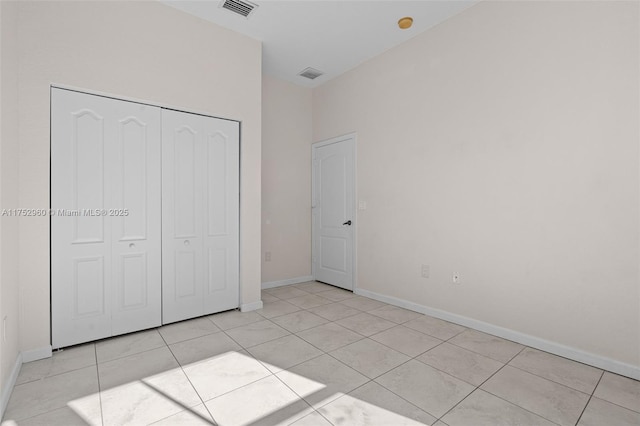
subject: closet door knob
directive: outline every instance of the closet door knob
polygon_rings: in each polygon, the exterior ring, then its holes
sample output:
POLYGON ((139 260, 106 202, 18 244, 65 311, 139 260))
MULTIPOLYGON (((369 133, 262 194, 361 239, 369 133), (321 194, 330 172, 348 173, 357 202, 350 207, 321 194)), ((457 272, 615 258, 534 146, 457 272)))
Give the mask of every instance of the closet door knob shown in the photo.
POLYGON ((134 243, 130 243, 129 246, 129 248, 134 248, 135 246, 135 244, 134 243))
POLYGON ((184 243, 185 246, 189 246, 190 245, 190 241, 189 240, 185 240, 184 243))

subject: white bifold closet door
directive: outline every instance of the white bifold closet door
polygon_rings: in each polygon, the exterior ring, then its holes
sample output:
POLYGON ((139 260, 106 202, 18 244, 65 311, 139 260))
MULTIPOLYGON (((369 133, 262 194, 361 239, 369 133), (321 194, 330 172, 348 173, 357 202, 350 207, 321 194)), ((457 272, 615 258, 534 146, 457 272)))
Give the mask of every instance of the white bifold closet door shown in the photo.
POLYGON ((163 323, 169 323, 193 317, 235 308, 239 306, 239 122, 162 109, 162 193, 162 257, 163 279, 163 323))
POLYGON ((59 89, 52 89, 51 120, 51 260, 52 346, 56 348, 161 325, 161 108, 59 89))

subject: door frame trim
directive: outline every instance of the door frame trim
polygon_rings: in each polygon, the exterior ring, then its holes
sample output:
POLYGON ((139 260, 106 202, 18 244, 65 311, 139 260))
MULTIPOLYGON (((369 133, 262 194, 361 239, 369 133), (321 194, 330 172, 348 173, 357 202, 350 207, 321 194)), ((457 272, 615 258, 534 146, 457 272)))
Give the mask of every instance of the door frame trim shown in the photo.
POLYGON ((358 211, 357 207, 358 203, 357 158, 357 133, 356 131, 327 139, 312 143, 311 148, 311 212, 312 218, 311 253, 312 257, 311 268, 312 266, 311 275, 315 281, 316 275, 316 270, 314 259, 315 244, 317 231, 313 218, 313 210, 315 206, 316 185, 315 178, 315 168, 314 164, 316 155, 316 149, 325 146, 338 143, 349 140, 353 140, 353 196, 354 194, 352 207, 354 219, 352 249, 352 291, 355 293, 358 288, 357 252, 358 230, 358 211))
POLYGON ((186 108, 154 101, 145 100, 138 98, 89 89, 65 84, 51 83, 50 85, 50 89, 59 89, 107 98, 139 104, 154 107, 186 113, 220 119, 223 120, 239 122, 242 126, 242 121, 238 119, 234 119, 215 115, 211 113, 200 110, 194 110, 190 108, 186 108))

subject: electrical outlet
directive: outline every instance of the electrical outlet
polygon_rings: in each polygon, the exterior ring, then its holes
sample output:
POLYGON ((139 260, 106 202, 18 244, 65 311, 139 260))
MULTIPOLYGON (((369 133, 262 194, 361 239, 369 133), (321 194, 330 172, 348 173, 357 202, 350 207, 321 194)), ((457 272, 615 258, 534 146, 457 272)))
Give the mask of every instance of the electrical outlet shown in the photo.
POLYGON ((266 253, 265 251, 265 262, 270 262, 271 260, 271 252, 267 251, 266 253))
POLYGON ((460 284, 461 282, 461 280, 459 272, 453 272, 452 277, 452 282, 455 284, 460 284))
POLYGON ((429 265, 423 264, 422 263, 421 272, 421 276, 424 278, 429 278, 430 274, 430 269, 429 265))

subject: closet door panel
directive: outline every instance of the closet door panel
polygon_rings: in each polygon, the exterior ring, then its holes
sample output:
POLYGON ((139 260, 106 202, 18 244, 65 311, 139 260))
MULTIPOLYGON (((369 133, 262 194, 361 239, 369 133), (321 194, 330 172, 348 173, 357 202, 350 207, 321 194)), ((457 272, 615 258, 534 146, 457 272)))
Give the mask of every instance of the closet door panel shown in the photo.
MULTIPOLYGON (((96 106, 92 108, 87 108, 71 113, 72 128, 71 133, 72 183, 72 203, 67 206, 80 214, 74 215, 73 243, 105 243, 105 222, 103 218, 84 214, 85 210, 100 209, 105 208, 105 131, 110 132, 110 128, 105 129, 105 117, 97 113, 101 106, 96 106)), ((102 111, 103 115, 108 111, 102 111)))
MULTIPOLYGON (((149 206, 149 198, 158 198, 160 187, 153 181, 159 179, 160 163, 160 133, 158 128, 149 128, 148 122, 140 121, 140 117, 128 116, 119 120, 118 158, 115 178, 118 184, 118 192, 116 196, 117 208, 127 208, 126 215, 118 216, 118 239, 137 240, 146 239, 148 231, 147 215, 150 206, 152 210, 158 206, 153 205, 149 206), (154 186, 153 190, 155 194, 147 194, 150 185, 154 186)), ((160 125, 159 115, 146 118, 151 120, 160 125)))
POLYGON ((125 102, 118 106, 115 124, 117 137, 113 144, 113 158, 111 171, 112 187, 112 207, 109 212, 112 223, 113 288, 112 331, 113 335, 154 327, 161 324, 161 116, 160 108, 125 102))
POLYGON ((231 121, 173 111, 163 110, 163 117, 163 287, 163 324, 234 308, 239 307, 239 123, 231 121))
POLYGON ((203 288, 202 216, 203 166, 203 136, 201 116, 166 110, 162 110, 162 187, 163 195, 162 202, 163 226, 162 243, 163 304, 163 322, 164 324, 204 314, 202 298, 203 288))
POLYGON ((112 130, 108 123, 111 110, 109 103, 102 98, 88 97, 69 91, 53 91, 52 96, 51 135, 51 207, 53 212, 51 217, 52 325, 52 343, 55 348, 111 336, 111 304, 110 293, 111 277, 110 222, 101 214, 91 214, 102 209, 108 204, 109 182, 105 172, 107 164, 106 142, 112 137, 112 130))
POLYGON ((235 308, 239 306, 239 165, 239 122, 206 117, 205 122, 206 178, 205 205, 206 230, 203 243, 206 255, 205 272, 206 282, 204 296, 204 305, 205 313, 213 313, 235 308))
POLYGON ((198 141, 203 136, 187 124, 175 129, 173 135, 173 155, 167 158, 167 162, 170 162, 173 168, 173 180, 171 186, 173 190, 174 202, 172 211, 174 223, 174 238, 196 238, 199 231, 199 224, 195 222, 199 217, 198 213, 199 207, 196 184, 198 180, 196 175, 200 173, 201 168, 199 163, 198 152, 199 145, 198 141))
POLYGON ((160 108, 61 89, 52 89, 51 158, 51 206, 56 214, 51 217, 52 342, 54 347, 66 346, 160 325, 161 321, 160 224, 160 108))

